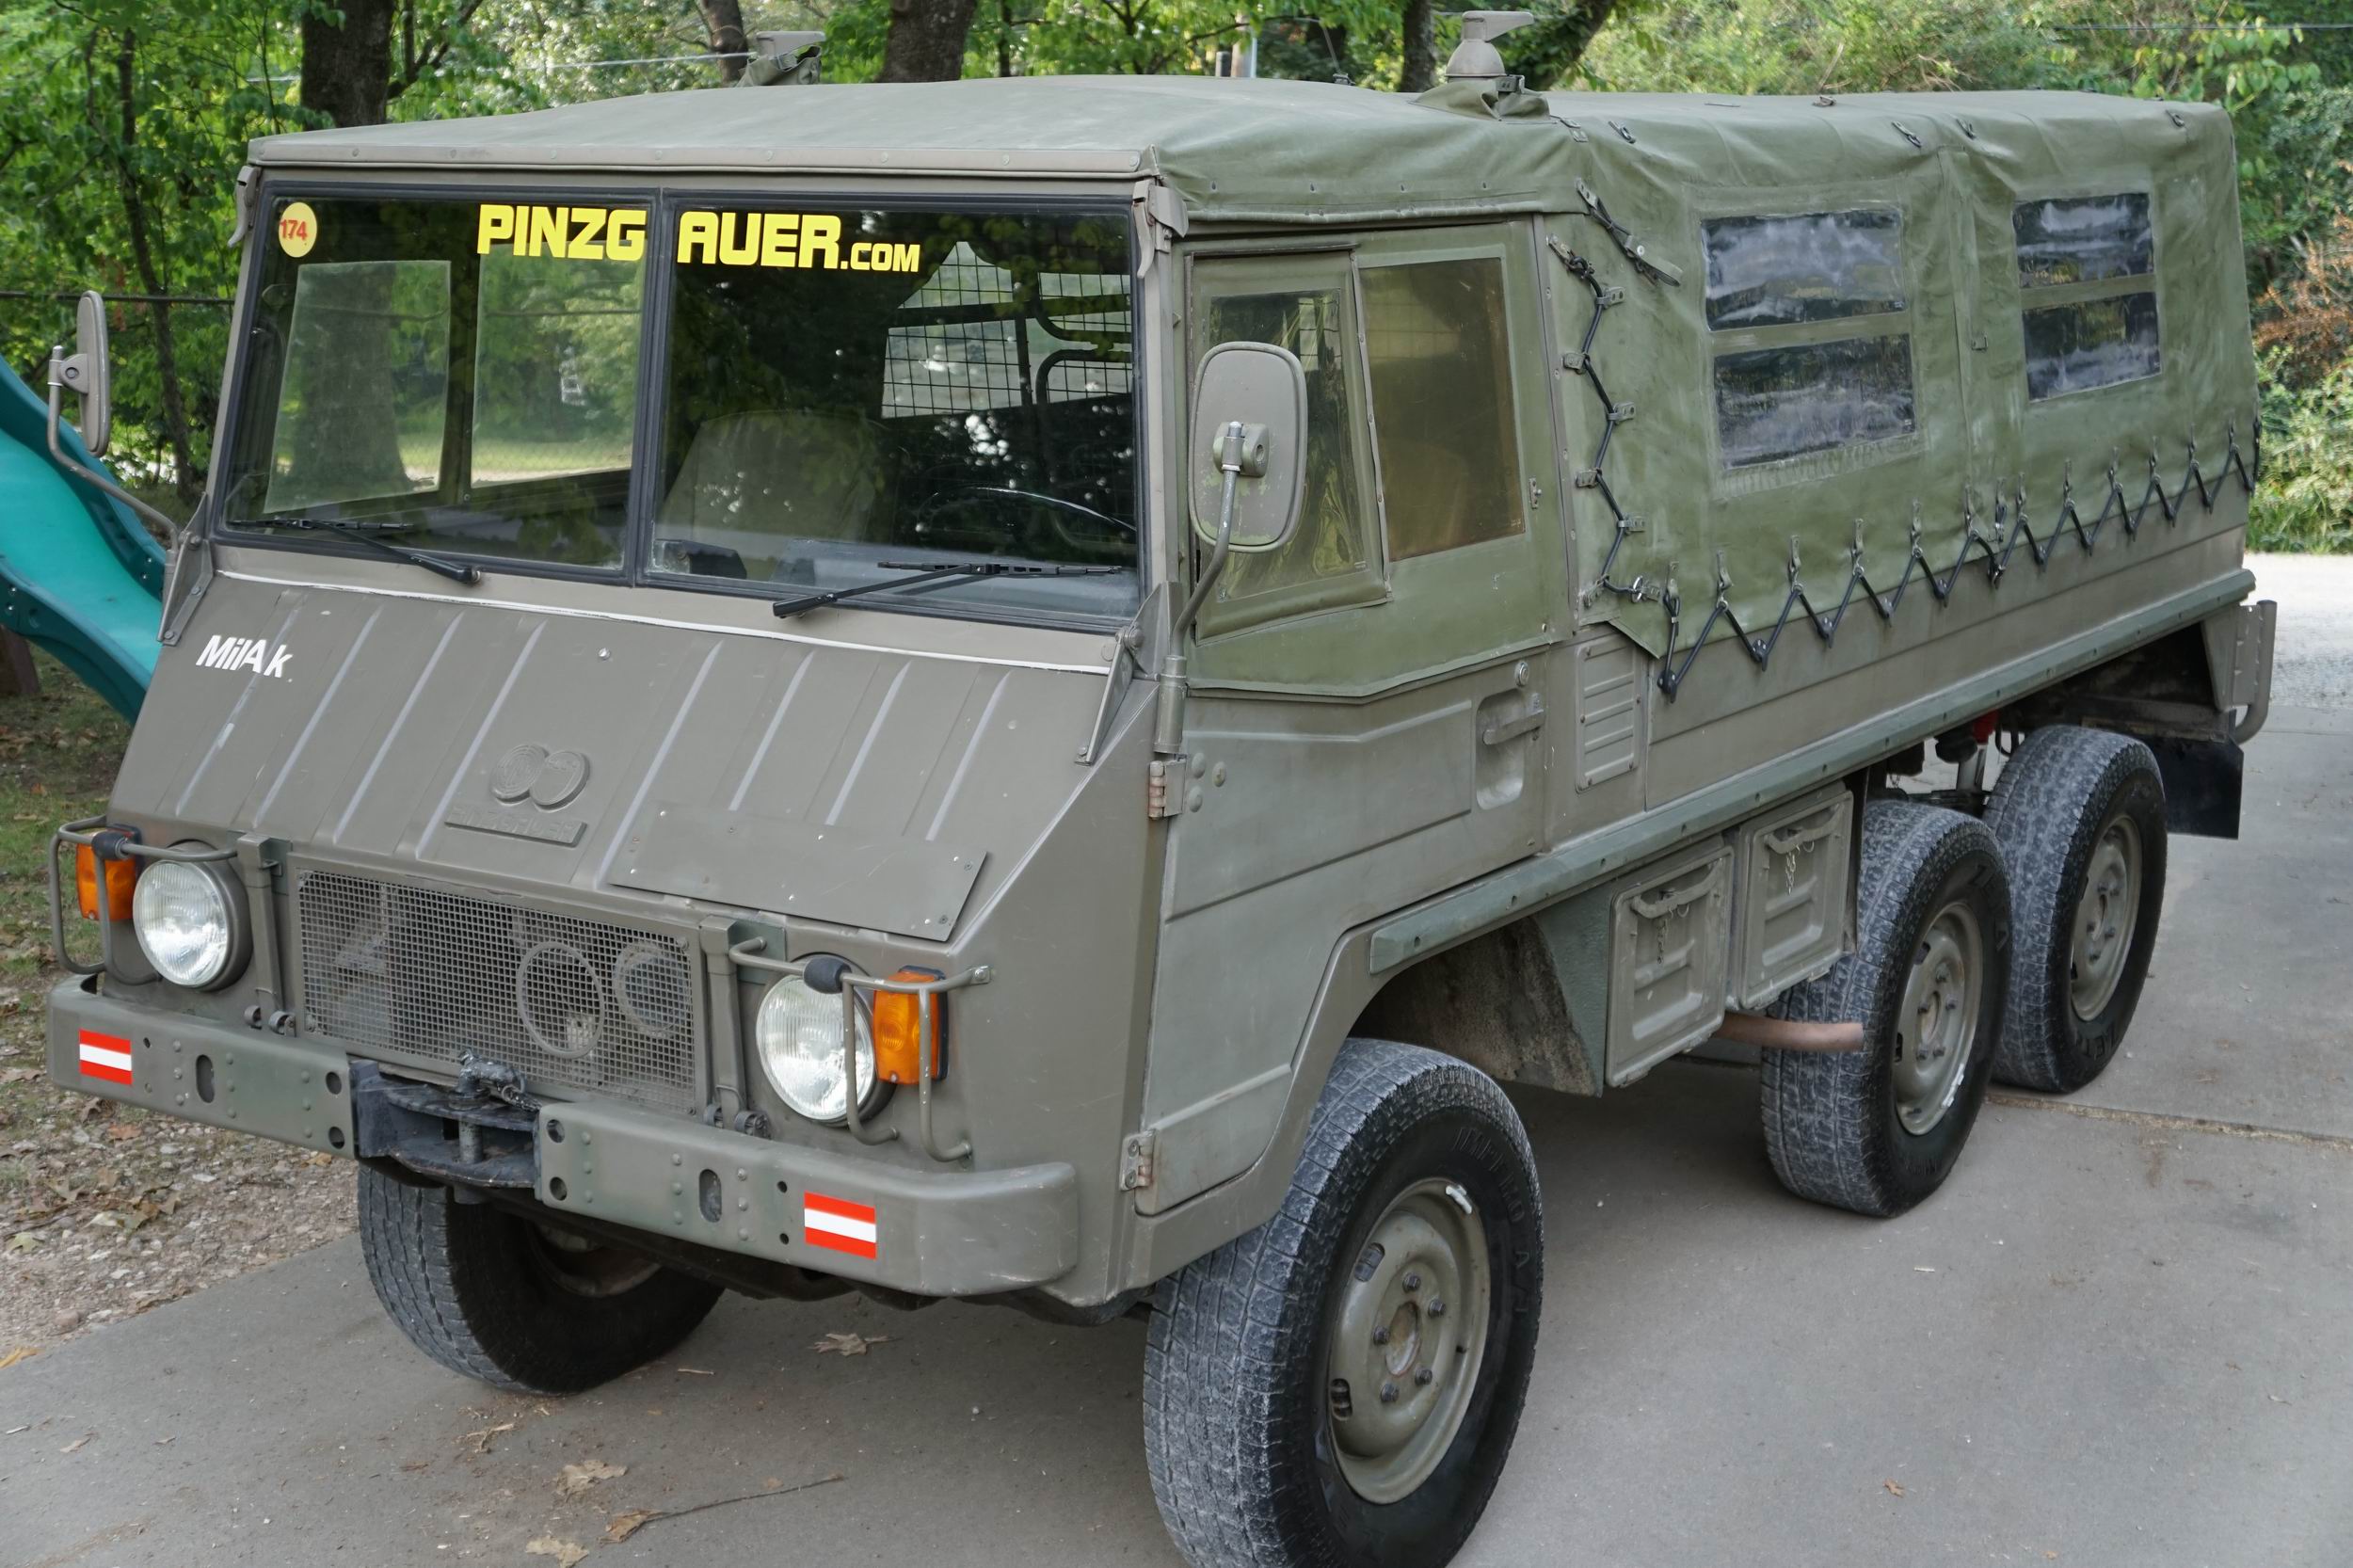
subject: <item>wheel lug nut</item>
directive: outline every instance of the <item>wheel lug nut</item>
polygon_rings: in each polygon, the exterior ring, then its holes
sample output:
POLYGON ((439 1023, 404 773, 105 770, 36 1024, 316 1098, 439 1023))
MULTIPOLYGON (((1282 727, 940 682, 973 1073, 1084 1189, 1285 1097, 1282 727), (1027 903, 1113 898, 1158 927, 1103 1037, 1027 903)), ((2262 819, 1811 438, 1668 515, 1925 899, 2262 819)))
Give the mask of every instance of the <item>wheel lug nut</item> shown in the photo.
POLYGON ((1371 1336, 1374 1345, 1386 1345, 1390 1339, 1390 1334, 1387 1326, 1380 1326, 1373 1329, 1371 1336))
POLYGON ((1393 1382, 1384 1382, 1379 1392, 1379 1399, 1384 1403, 1395 1403, 1401 1392, 1393 1382))
POLYGON ((1418 1291, 1422 1283, 1421 1276, 1417 1272, 1409 1272, 1403 1277, 1402 1286, 1404 1290, 1410 1293, 1418 1291))
POLYGON ((1427 1315, 1433 1318, 1443 1317, 1447 1309, 1446 1304, 1442 1298, 1433 1297, 1426 1309, 1427 1315))
POLYGON ((1417 1385, 1426 1385, 1432 1382, 1434 1374, 1430 1368, 1425 1367, 1416 1370, 1415 1379, 1417 1385))

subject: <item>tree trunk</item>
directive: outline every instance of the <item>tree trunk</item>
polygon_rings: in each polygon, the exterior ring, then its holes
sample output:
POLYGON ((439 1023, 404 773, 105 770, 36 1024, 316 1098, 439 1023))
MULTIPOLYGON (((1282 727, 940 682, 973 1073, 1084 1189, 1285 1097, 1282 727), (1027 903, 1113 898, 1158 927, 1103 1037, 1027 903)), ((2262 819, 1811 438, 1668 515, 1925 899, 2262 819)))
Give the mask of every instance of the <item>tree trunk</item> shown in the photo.
POLYGON ((390 94, 392 25, 395 0, 338 0, 342 21, 332 21, 335 11, 319 0, 312 0, 303 12, 300 26, 301 58, 298 101, 302 108, 325 115, 334 126, 344 127, 383 123, 390 94))
MULTIPOLYGON (((698 8, 706 26, 710 51, 714 54, 739 56, 747 47, 747 38, 740 0, 697 0, 698 8)), ((723 84, 733 85, 742 77, 746 62, 742 57, 730 57, 715 61, 723 84)))
POLYGON ((978 0, 890 0, 890 19, 880 80, 888 82, 942 81, 958 79, 962 75, 967 40, 978 0))
POLYGON ((1420 93, 1434 86, 1436 81, 1436 54, 1433 0, 1407 0, 1401 19, 1402 58, 1399 88, 1401 92, 1420 93))
MULTIPOLYGON (((120 130, 118 152, 123 205, 137 273, 147 294, 161 296, 168 292, 155 255, 141 183, 136 167, 136 33, 125 31, 116 60, 120 130)), ((151 305, 161 403, 173 459, 175 490, 183 503, 193 504, 200 492, 184 396, 176 360, 176 348, 168 305, 159 299, 151 305)))

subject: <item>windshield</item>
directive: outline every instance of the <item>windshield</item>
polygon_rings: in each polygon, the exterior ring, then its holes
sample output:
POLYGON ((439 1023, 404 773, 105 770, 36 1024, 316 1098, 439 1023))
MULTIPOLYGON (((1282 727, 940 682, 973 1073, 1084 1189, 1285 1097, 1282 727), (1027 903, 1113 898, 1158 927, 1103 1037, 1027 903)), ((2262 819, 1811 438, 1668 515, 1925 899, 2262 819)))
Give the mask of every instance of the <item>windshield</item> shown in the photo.
POLYGON ((914 208, 823 210, 801 202, 790 208, 693 206, 678 214, 653 568, 661 571, 762 584, 785 600, 870 585, 976 558, 1099 568, 1091 572, 938 575, 861 596, 866 605, 1014 608, 1077 615, 1127 615, 1136 604, 1138 552, 1127 219, 914 208))
POLYGON ((509 201, 316 197, 274 202, 274 232, 265 236, 222 515, 229 526, 312 539, 331 522, 435 552, 596 568, 622 563, 636 418, 648 219, 643 202, 556 207, 509 201))
POLYGON ((551 200, 469 192, 467 198, 273 197, 220 514, 227 527, 313 548, 353 549, 356 532, 414 551, 563 568, 619 570, 637 537, 655 580, 795 600, 853 587, 868 607, 1089 617, 1128 615, 1138 600, 1137 469, 1127 215, 1016 213, 941 204, 870 208, 716 200, 659 210, 653 199, 551 200), (658 405, 639 410, 648 269, 668 271, 659 334, 658 405), (1090 570, 928 572, 928 568, 982 562, 1090 570))

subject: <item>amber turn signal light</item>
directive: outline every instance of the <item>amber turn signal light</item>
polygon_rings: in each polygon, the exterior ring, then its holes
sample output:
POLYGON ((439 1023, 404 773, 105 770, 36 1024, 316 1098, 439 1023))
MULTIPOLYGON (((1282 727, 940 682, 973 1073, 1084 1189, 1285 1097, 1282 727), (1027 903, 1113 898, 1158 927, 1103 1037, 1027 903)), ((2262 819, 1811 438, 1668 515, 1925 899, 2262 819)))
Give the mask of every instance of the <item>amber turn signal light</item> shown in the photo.
POLYGON ((127 858, 113 858, 101 862, 92 847, 84 844, 75 849, 76 889, 80 912, 87 920, 100 918, 100 890, 103 866, 105 917, 111 920, 128 920, 132 916, 134 888, 137 872, 136 862, 127 858))
MULTIPOLYGON (((920 1080, 919 1033, 923 1009, 929 1009, 932 1038, 931 1077, 936 1080, 944 1075, 945 1016, 941 997, 878 991, 873 994, 872 1017, 877 1076, 883 1081, 897 1084, 915 1084, 920 1080)), ((936 971, 903 968, 889 978, 903 982, 928 982, 942 978, 936 971)))

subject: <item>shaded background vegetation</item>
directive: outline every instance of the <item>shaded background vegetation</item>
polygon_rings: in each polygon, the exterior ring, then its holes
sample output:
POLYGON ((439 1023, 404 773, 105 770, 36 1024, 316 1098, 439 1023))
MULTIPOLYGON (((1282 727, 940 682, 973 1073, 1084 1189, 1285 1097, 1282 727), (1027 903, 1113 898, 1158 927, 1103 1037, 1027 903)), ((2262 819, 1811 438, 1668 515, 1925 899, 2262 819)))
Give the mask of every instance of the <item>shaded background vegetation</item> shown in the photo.
MULTIPOLYGON (((0 359, 36 380, 50 344, 71 331, 71 291, 94 284, 116 297, 118 458, 135 480, 180 511, 194 504, 208 456, 235 263, 233 178, 249 136, 308 126, 486 113, 735 80, 747 38, 762 29, 824 28, 828 80, 921 79, 955 74, 1205 72, 1247 56, 1260 74, 1347 79, 1371 90, 1416 90, 1430 84, 1458 33, 1457 2, 1160 0, 0 0, 0 359)), ((1951 0, 1565 0, 1505 41, 1509 64, 1539 86, 1730 93, 2066 88, 2216 102, 2233 111, 2238 132, 2249 274, 2265 378, 2266 482, 2257 501, 2256 541, 2273 548, 2353 550, 2353 0, 2310 0, 2276 16, 2227 0, 2037 0, 2010 11, 1951 0)))

